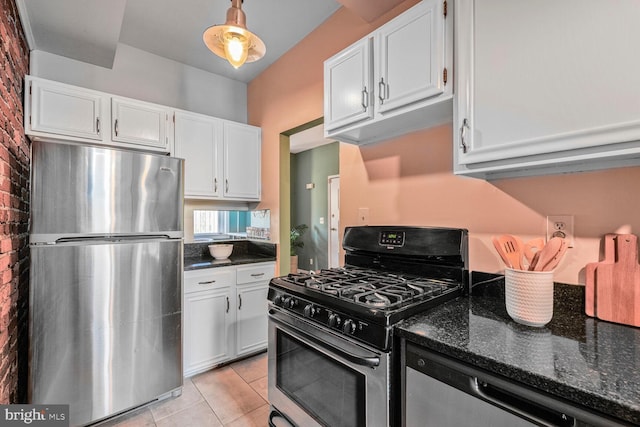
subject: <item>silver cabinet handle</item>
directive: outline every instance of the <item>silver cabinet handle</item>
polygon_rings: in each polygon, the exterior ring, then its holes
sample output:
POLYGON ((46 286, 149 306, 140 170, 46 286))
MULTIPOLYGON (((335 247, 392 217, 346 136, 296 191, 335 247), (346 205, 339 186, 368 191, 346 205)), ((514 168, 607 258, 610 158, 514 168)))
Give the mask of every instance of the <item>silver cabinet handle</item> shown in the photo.
POLYGON ((96 117, 96 130, 99 135, 100 132, 100 118, 98 117, 96 117))
POLYGON ((217 178, 214 178, 214 193, 217 193, 218 189, 218 187, 217 178))
POLYGON ((260 277, 264 276, 265 273, 254 273, 250 275, 253 277, 260 277))
POLYGON ((242 301, 241 296, 242 295, 238 294, 239 304, 238 309, 240 310, 242 305, 242 301))
POLYGON ((115 119, 114 126, 114 130, 116 138, 118 135, 118 119, 115 119))
POLYGON ((226 298, 226 302, 227 306, 226 309, 226 313, 229 313, 230 305, 230 301, 228 295, 226 298))
POLYGON ((364 87, 362 91, 362 95, 361 104, 365 112, 367 111, 368 103, 368 93, 366 87, 364 87))
POLYGON ((464 118, 460 131, 460 149, 461 147, 463 153, 466 153, 468 149, 466 138, 467 129, 469 128, 468 119, 464 118))
POLYGON ((225 179, 225 193, 228 193, 229 191, 229 184, 228 179, 225 179))
POLYGON ((199 285, 203 285, 212 284, 216 282, 216 280, 209 280, 211 281, 198 282, 199 285))
POLYGON ((379 98, 380 104, 384 104, 383 103, 386 97, 386 85, 383 78, 382 77, 379 83, 379 98))

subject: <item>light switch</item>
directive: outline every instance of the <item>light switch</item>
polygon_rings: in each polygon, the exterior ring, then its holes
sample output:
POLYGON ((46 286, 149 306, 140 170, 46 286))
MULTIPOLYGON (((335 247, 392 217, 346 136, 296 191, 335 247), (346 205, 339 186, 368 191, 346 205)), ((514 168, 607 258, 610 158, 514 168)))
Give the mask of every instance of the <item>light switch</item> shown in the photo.
POLYGON ((324 217, 320 217, 319 219, 319 223, 322 224, 326 223, 325 222, 325 218, 324 217))

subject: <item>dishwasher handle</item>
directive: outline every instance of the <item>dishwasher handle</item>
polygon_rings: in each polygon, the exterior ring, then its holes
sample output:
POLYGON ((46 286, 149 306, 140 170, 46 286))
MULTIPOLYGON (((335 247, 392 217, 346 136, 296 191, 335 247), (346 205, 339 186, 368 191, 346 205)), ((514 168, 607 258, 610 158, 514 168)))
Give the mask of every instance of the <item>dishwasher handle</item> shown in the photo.
POLYGON ((543 423, 542 425, 566 427, 576 426, 575 419, 562 412, 555 411, 537 404, 527 399, 508 392, 494 385, 475 377, 470 379, 472 383, 471 389, 477 397, 501 407, 528 419, 532 419, 543 423))

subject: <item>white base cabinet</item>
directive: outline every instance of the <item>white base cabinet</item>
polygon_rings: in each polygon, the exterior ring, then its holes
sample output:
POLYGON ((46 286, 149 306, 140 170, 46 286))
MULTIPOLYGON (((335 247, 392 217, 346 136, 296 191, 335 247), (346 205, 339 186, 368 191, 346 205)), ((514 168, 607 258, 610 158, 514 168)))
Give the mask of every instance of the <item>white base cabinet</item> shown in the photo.
POLYGON ((183 359, 185 377, 208 369, 212 366, 231 359, 232 352, 232 331, 234 314, 232 303, 234 295, 235 279, 235 268, 219 268, 203 270, 187 271, 184 275, 184 310, 183 359))
POLYGON ((220 364, 263 350, 267 348, 267 300, 268 284, 275 272, 275 263, 270 262, 231 267, 222 267, 184 272, 183 345, 184 375, 188 377, 207 370, 220 364))
POLYGON ((238 299, 236 325, 236 356, 243 356, 258 351, 267 347, 267 317, 268 305, 267 300, 268 284, 274 273, 274 265, 251 265, 238 267, 236 293, 238 299))
POLYGON ((549 0, 534 2, 523 0, 456 0, 456 102, 454 114, 454 173, 491 179, 498 178, 591 170, 640 164, 640 56, 630 53, 637 50, 637 42, 640 38, 640 9, 636 0, 623 0, 616 2, 569 0, 560 2, 549 0))
POLYGON ((423 0, 361 40, 324 62, 324 96, 325 136, 349 143, 363 144, 376 142, 413 131, 452 121, 453 25, 451 17, 451 7, 443 0, 423 0))

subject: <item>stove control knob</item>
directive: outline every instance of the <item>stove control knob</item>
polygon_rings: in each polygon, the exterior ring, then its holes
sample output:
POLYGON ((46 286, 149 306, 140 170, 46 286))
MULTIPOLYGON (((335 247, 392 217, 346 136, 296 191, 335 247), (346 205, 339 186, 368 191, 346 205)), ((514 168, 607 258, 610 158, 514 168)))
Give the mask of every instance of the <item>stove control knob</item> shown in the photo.
POLYGON ((284 299, 282 295, 276 295, 274 299, 274 304, 277 306, 283 306, 284 304, 284 299))
POLYGON ((354 334, 356 330, 356 323, 349 319, 344 322, 343 329, 342 329, 345 334, 354 334))
POLYGON ((298 305, 298 301, 292 297, 287 300, 286 302, 289 308, 293 309, 294 308, 298 305))
POLYGON ((307 317, 313 318, 314 317, 316 313, 316 308, 311 304, 309 304, 305 306, 304 311, 304 315, 307 317))
POLYGON ((328 321, 328 325, 331 327, 340 327, 341 321, 340 317, 337 314, 333 313, 329 316, 328 321))

